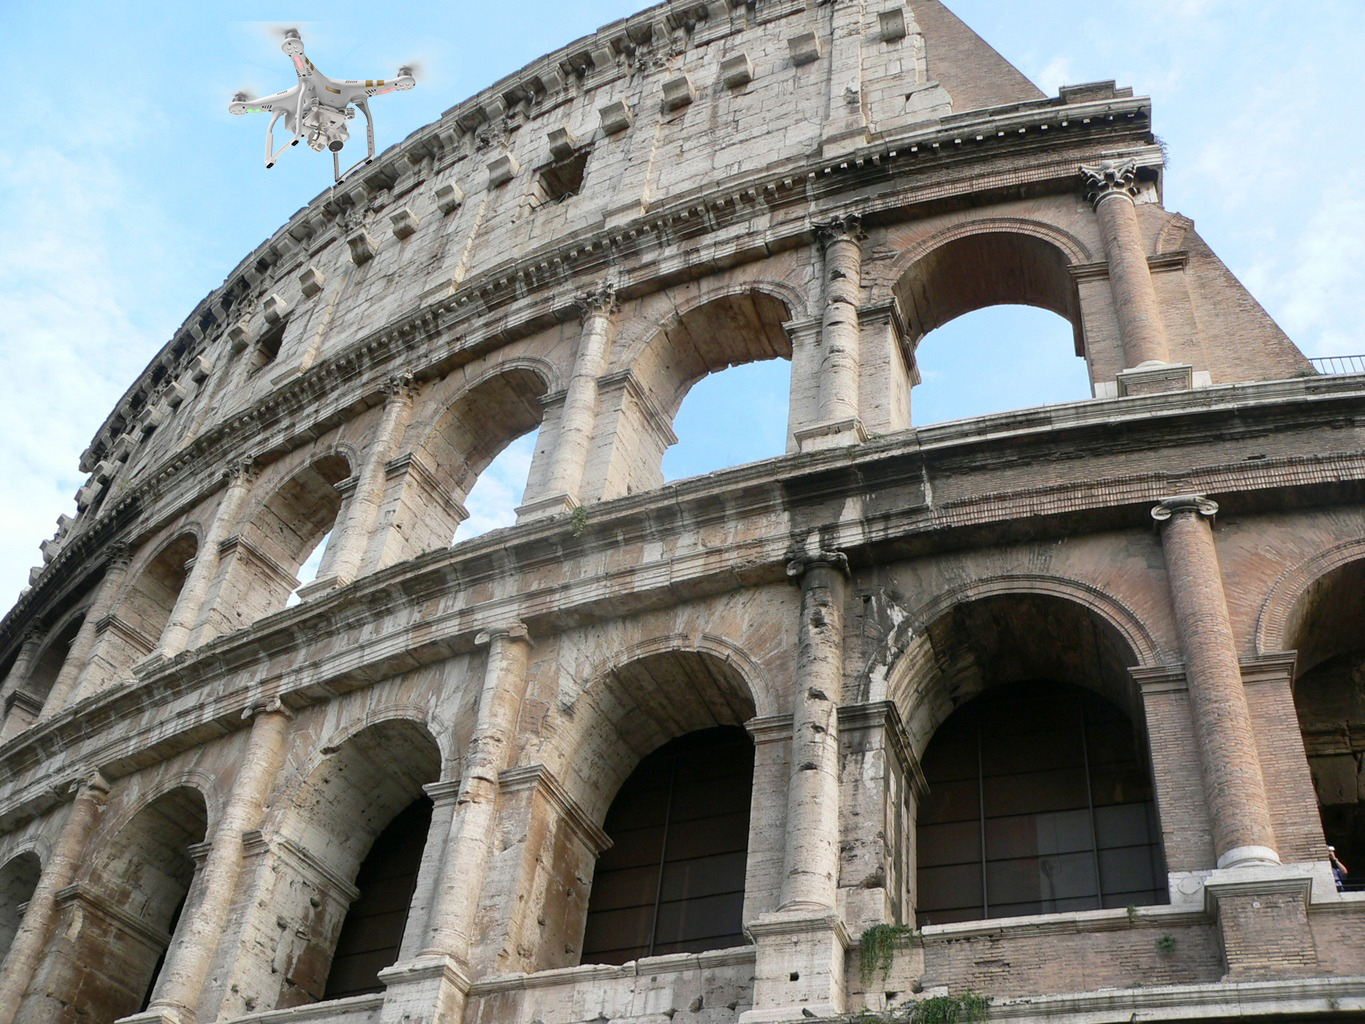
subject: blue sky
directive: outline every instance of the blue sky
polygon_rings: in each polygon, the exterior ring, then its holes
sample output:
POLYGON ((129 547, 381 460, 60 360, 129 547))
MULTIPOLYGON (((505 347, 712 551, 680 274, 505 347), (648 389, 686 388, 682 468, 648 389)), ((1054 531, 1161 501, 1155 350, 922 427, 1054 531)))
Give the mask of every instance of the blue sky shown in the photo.
MULTIPOLYGON (((268 25, 298 24, 317 67, 333 77, 388 77, 401 62, 417 60, 425 71, 417 89, 374 102, 379 147, 391 145, 472 93, 552 49, 640 8, 633 0, 408 3, 386 9, 342 0, 318 8, 239 5, 10 0, 0 7, 0 65, 7 70, 6 145, 0 149, 0 377, 9 387, 0 415, 0 608, 16 597, 59 513, 73 513, 80 453, 120 395, 201 298, 221 283, 241 258, 330 183, 330 160, 296 147, 269 173, 262 165, 264 117, 231 117, 225 105, 238 87, 270 92, 293 83, 290 67, 268 25)), ((1112 78, 1154 98, 1156 129, 1170 147, 1165 204, 1194 218, 1201 233, 1309 355, 1365 352, 1354 304, 1365 291, 1365 172, 1358 112, 1365 5, 1357 1, 1150 0, 1122 6, 1067 0, 949 0, 952 9, 1050 94, 1065 83, 1112 78)), ((1084 376, 1071 351, 1069 327, 1049 315, 984 311, 934 333, 920 351, 926 384, 914 394, 916 423, 1086 396, 1084 376)), ((785 368, 735 381, 745 403, 717 390, 729 375, 703 381, 684 405, 677 428, 683 442, 665 464, 673 477, 776 453, 778 443, 725 416, 760 399, 780 411, 785 368)), ((526 457, 513 451, 481 489, 498 492, 480 522, 495 522, 516 499, 526 457)))

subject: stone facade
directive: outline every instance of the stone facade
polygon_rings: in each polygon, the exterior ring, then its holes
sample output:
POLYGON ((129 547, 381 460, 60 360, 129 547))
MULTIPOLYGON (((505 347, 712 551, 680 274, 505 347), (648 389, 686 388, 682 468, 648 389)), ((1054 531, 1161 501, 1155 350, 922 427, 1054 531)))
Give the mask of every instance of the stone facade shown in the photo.
MULTIPOLYGON (((385 1024, 790 1021, 899 1007, 933 995, 989 994, 992 1019, 1101 1021, 1334 1014, 1365 1009, 1365 895, 1336 891, 1326 836, 1359 871, 1365 796, 1365 379, 1319 376, 1180 215, 1165 211, 1149 101, 1103 82, 1044 96, 936 1, 672 0, 565 47, 462 104, 293 217, 199 306, 134 384, 81 458, 90 479, 0 633, 0 944, 0 1020, 385 1024), (924 773, 939 728, 976 698, 1045 684, 1082 687, 1126 722, 1151 800, 1157 886, 1149 897, 1116 906, 1102 879, 1089 907, 1050 897, 1028 913, 925 922, 930 808, 949 791, 924 773), (754 759, 738 918, 743 940, 608 963, 583 962, 599 855, 625 847, 611 810, 618 793, 664 745, 719 726, 746 737, 754 759), (958 314, 1003 302, 1039 305, 1070 320, 1094 400, 913 429, 910 416, 919 339, 958 314), (772 357, 793 365, 785 457, 665 486, 659 466, 682 398, 708 372, 772 357), (508 442, 540 428, 517 526, 450 547, 471 484, 508 442), (427 807, 390 946, 348 946, 353 921, 380 889, 366 869, 409 807, 427 807), (338 987, 339 964, 373 955, 372 986, 338 987), (319 576, 287 604, 306 556, 330 532, 319 576), (866 962, 874 935, 892 936, 886 962, 866 962)), ((1096 793, 1087 791, 1096 873, 1103 874, 1096 793)), ((1028 870, 1059 865, 1033 849, 1028 870)))

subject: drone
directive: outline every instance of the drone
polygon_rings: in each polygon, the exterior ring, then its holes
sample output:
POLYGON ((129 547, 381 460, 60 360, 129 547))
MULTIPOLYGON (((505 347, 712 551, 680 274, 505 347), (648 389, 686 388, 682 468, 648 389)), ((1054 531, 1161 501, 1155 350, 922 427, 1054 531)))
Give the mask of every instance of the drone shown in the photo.
POLYGON ((372 161, 375 155, 374 128, 368 102, 370 98, 392 92, 411 90, 415 84, 412 68, 404 65, 393 80, 334 80, 323 75, 304 54, 304 46, 297 29, 284 29, 283 52, 293 61, 299 82, 290 89, 259 99, 252 99, 243 91, 235 95, 228 108, 233 115, 261 112, 272 114, 266 133, 265 166, 271 169, 285 150, 303 139, 314 152, 330 151, 333 155, 334 177, 338 183, 355 169, 372 161), (346 123, 355 117, 357 107, 365 114, 368 155, 342 174, 338 154, 350 138, 346 123), (281 117, 292 138, 277 150, 273 146, 273 129, 281 117))

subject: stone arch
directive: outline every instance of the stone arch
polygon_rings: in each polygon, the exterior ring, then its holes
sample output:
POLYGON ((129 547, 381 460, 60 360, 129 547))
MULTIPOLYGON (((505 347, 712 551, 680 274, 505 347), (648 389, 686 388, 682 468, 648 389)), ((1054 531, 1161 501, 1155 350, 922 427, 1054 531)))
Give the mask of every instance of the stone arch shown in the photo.
POLYGON ((1072 323, 1076 355, 1085 353, 1079 294, 1069 268, 1094 260, 1088 248, 1072 234, 1054 226, 1023 218, 992 218, 951 225, 912 246, 899 256, 893 266, 890 289, 904 317, 911 351, 931 331, 964 314, 995 305, 1029 305, 1050 311, 1072 323))
POLYGON ((700 644, 680 646, 663 637, 640 643, 602 666, 574 701, 558 747, 563 763, 556 766, 591 819, 600 822, 614 794, 636 765, 645 756, 672 739, 694 731, 724 725, 742 725, 756 715, 757 701, 767 688, 753 683, 747 659, 736 658, 728 645, 700 644))
POLYGON ((1136 615, 1111 596, 1079 581, 1044 575, 1004 575, 979 579, 934 596, 906 617, 902 627, 884 641, 886 663, 885 696, 899 706, 916 752, 922 751, 936 728, 961 703, 990 686, 1017 679, 1054 678, 1096 690, 1124 711, 1140 730, 1144 720, 1140 696, 1128 670, 1135 666, 1161 664, 1168 658, 1136 615), (1071 638, 1076 657, 1062 657, 1060 644, 1050 650, 1041 646, 1037 636, 1057 637, 1062 629, 1071 638), (962 619, 983 616, 995 623, 990 629, 975 629, 962 619), (1029 626, 1050 622, 1051 629, 1029 632, 1029 626), (1012 637, 1016 642, 1008 645, 1001 637, 1012 637), (988 636, 993 647, 980 646, 988 636))
MULTIPOLYGON (((76 1012, 108 1021, 135 1013, 147 1005, 161 961, 171 941, 182 906, 188 901, 196 865, 189 850, 206 839, 209 823, 206 797, 195 785, 171 785, 136 802, 101 830, 104 837, 91 845, 94 854, 76 888, 63 901, 62 918, 55 932, 61 937, 30 990, 31 1000, 42 1004, 59 993, 75 994, 76 1012)), ((33 1008, 35 1018, 47 1020, 44 1009, 33 1008)))
MULTIPOLYGON (((352 905, 364 895, 356 886, 357 875, 377 839, 400 814, 425 797, 423 787, 441 778, 443 750, 424 720, 399 715, 396 708, 388 708, 334 735, 306 764, 301 782, 275 804, 273 862, 260 873, 274 889, 274 899, 257 908, 248 928, 262 935, 280 936, 277 919, 289 924, 269 963, 253 965, 238 981, 239 999, 253 999, 260 1007, 287 1007, 324 999, 337 943, 352 905)), ((407 920, 406 931, 420 930, 426 921, 407 920)))
POLYGON ((497 455, 518 438, 539 427, 544 417, 543 398, 559 381, 554 367, 542 358, 520 357, 499 362, 464 381, 458 391, 431 419, 417 429, 408 445, 411 455, 403 498, 405 533, 414 552, 449 545, 459 523, 469 516, 463 503, 479 477, 497 455))
POLYGON ((15 723, 29 724, 39 714, 67 661, 71 647, 84 623, 95 595, 97 585, 93 589, 55 618, 47 629, 37 654, 29 667, 27 675, 9 698, 5 711, 7 726, 5 733, 10 736, 14 730, 9 724, 12 715, 15 723))
POLYGON ((22 921, 22 908, 32 896, 41 875, 43 860, 31 843, 12 852, 0 867, 0 963, 5 958, 22 921))
POLYGON ((195 526, 177 530, 173 537, 137 560, 129 572, 129 579, 118 596, 111 619, 105 623, 89 667, 82 677, 81 688, 83 693, 96 692, 107 683, 126 676, 132 665, 157 649, 164 630, 188 575, 188 565, 197 555, 202 535, 195 526))
MULTIPOLYGON (((734 366, 777 358, 792 359, 792 344, 784 325, 792 319, 790 292, 756 284, 734 287, 716 294, 709 294, 674 312, 644 335, 623 339, 613 364, 620 369, 600 382, 597 436, 611 450, 607 466, 599 465, 604 499, 659 486, 663 482, 662 465, 664 451, 677 440, 671 425, 690 387, 707 375, 734 366)), ((789 410, 787 432, 791 431, 789 410)))
MULTIPOLYGON (((296 575, 315 548, 331 530, 343 505, 339 486, 351 477, 354 463, 341 446, 315 456, 300 468, 281 467, 258 481, 247 508, 243 512, 235 550, 229 556, 228 581, 218 602, 218 612, 229 621, 224 630, 241 627, 284 607, 299 581, 296 575)), ((327 572, 326 555, 319 575, 327 572)))
MULTIPOLYGON (((734 644, 716 637, 675 635, 648 638, 597 665, 588 683, 565 712, 562 734, 556 738, 557 771, 589 820, 608 829, 622 827, 620 802, 659 758, 699 741, 720 744, 733 755, 748 758, 729 836, 737 889, 730 896, 735 936, 747 898, 746 853, 750 840, 750 795, 754 771, 752 743, 741 727, 754 717, 758 706, 771 707, 770 687, 750 659, 741 656, 734 644)), ((603 942, 603 920, 615 914, 612 895, 605 909, 590 889, 580 909, 582 924, 570 931, 586 935, 584 949, 597 949, 596 962, 620 962, 608 949, 648 956, 654 941, 646 944, 603 942)), ((597 861, 609 886, 624 873, 633 877, 631 863, 618 863, 625 846, 615 854, 605 851, 597 861)), ((575 888, 563 866, 553 866, 551 886, 575 888)), ((668 786, 689 786, 688 777, 679 773, 668 786)), ((663 913, 661 902, 651 912, 663 913)), ((666 871, 662 861, 654 870, 666 871)))

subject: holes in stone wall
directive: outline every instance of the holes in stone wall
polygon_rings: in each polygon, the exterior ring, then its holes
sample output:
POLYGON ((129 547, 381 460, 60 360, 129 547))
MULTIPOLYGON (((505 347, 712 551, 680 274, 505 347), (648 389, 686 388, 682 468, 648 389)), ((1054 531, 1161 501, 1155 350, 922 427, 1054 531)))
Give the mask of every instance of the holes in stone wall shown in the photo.
POLYGON ((567 200, 581 191, 591 150, 578 149, 566 157, 544 166, 537 174, 531 200, 533 208, 567 200))
POLYGON ((281 321, 266 331, 253 347, 250 356, 250 373, 254 374, 275 361, 280 353, 285 333, 286 323, 281 321))

